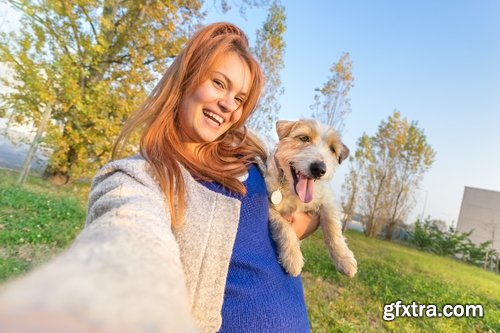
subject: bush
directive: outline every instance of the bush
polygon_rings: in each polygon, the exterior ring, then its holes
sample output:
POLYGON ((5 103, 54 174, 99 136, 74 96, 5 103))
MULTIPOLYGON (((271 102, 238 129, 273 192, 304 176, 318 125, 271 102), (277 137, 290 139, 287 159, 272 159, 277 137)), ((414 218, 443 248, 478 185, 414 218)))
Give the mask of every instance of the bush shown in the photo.
POLYGON ((484 242, 479 245, 474 244, 469 238, 473 231, 465 233, 460 233, 451 228, 444 232, 440 227, 444 223, 439 220, 434 220, 429 217, 423 221, 419 220, 415 223, 413 231, 410 232, 409 242, 415 245, 419 248, 426 251, 432 252, 438 255, 455 257, 468 263, 478 266, 484 266, 485 262, 489 256, 494 257, 499 256, 496 250, 490 248, 491 241, 484 242))

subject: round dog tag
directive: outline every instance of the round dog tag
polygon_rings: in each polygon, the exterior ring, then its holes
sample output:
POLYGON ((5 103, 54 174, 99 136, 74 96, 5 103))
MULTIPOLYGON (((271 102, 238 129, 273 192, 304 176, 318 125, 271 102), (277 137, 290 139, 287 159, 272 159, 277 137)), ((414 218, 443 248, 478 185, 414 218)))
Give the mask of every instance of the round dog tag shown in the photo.
POLYGON ((282 200, 282 194, 280 190, 281 189, 278 189, 274 191, 271 196, 271 202, 275 205, 279 204, 282 200))

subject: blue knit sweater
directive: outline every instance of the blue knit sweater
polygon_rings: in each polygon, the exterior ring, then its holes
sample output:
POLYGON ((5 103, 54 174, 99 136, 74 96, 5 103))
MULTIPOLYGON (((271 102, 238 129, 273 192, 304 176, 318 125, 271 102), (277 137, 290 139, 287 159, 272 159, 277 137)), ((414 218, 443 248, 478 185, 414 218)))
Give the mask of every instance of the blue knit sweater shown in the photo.
POLYGON ((243 197, 229 191, 216 182, 200 182, 205 186, 212 190, 241 200, 241 207, 239 224, 228 273, 222 310, 222 326, 219 332, 233 332, 242 333, 246 332, 259 333, 267 332, 278 333, 309 332, 309 323, 305 303, 301 277, 292 277, 285 272, 278 262, 276 246, 270 235, 268 219, 268 200, 265 182, 257 167, 250 165, 248 178, 244 183, 247 190, 247 196, 243 197))

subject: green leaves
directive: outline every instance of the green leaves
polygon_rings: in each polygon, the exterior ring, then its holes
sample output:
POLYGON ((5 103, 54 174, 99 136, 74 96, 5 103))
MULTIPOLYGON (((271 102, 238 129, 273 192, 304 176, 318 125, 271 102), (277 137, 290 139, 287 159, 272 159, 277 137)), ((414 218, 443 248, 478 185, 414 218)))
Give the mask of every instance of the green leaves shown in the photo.
POLYGON ((201 19, 201 2, 196 0, 177 2, 165 0, 144 3, 131 1, 125 2, 86 0, 72 1, 64 0, 18 1, 10 0, 9 3, 23 13, 20 31, 10 35, 4 34, 0 42, 0 62, 5 62, 13 72, 13 79, 6 83, 14 92, 0 96, 6 108, 15 113, 14 120, 37 123, 41 116, 41 107, 46 106, 52 108, 52 119, 44 139, 45 144, 55 150, 49 161, 49 174, 61 174, 68 178, 90 177, 110 156, 110 149, 125 119, 143 100, 161 72, 166 69, 168 60, 179 52, 186 39, 186 35, 201 19))
POLYGON ((444 225, 443 221, 428 218, 423 221, 418 220, 414 225, 414 229, 410 234, 410 241, 421 249, 427 251, 444 256, 450 256, 478 266, 485 266, 485 260, 490 256, 494 259, 497 255, 497 252, 491 248, 491 241, 484 242, 479 245, 475 245, 469 238, 474 231, 464 233, 451 229, 447 231, 442 230, 438 225, 444 225))

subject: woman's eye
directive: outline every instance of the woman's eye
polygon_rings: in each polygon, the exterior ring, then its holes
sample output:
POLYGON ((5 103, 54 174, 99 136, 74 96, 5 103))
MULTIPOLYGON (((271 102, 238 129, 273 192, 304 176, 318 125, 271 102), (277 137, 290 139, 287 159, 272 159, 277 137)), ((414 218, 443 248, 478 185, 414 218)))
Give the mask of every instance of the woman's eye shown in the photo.
POLYGON ((214 79, 213 81, 216 86, 223 89, 224 87, 224 83, 221 81, 217 79, 214 79))
POLYGON ((309 142, 310 140, 310 138, 309 137, 304 135, 305 136, 300 136, 299 139, 303 142, 309 142))
POLYGON ((244 104, 242 103, 244 102, 243 98, 239 97, 237 97, 236 96, 235 101, 237 104, 238 105, 244 104))

